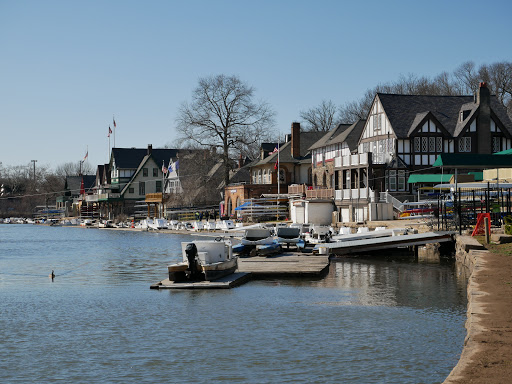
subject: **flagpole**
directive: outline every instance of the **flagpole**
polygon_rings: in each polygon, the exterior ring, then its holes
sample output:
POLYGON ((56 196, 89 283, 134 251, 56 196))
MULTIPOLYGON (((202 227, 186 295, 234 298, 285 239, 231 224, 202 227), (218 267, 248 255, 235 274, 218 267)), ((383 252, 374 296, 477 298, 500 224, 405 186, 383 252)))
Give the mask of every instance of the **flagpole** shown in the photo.
POLYGON ((277 192, 278 192, 276 200, 276 218, 277 222, 279 219, 279 206, 280 186, 280 134, 278 137, 278 143, 277 147, 278 149, 277 168, 277 192))
POLYGON ((113 120, 114 132, 113 130, 114 138, 114 147, 116 147, 116 124, 115 119, 113 114, 113 120))

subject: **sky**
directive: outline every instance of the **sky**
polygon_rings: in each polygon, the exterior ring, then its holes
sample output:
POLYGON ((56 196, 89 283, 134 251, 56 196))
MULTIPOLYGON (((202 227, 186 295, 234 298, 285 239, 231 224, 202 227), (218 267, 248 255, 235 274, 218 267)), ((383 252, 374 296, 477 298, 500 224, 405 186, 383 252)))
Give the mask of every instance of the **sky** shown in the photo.
MULTIPOLYGON (((0 162, 4 165, 31 165, 30 160, 37 160, 37 165, 52 168, 71 162, 78 163, 88 154, 87 162, 95 169, 97 165, 107 163, 109 158, 108 129, 116 119, 115 147, 173 146, 177 137, 175 128, 178 109, 183 102, 189 102, 200 78, 222 74, 235 75, 255 89, 255 100, 267 101, 276 112, 276 131, 289 134, 292 121, 300 121, 300 112, 319 105, 322 100, 332 100, 337 106, 360 99, 366 90, 408 74, 433 77, 444 71, 451 72, 468 59, 478 65, 512 60, 512 3, 508 0, 359 1, 243 0, 132 1, 0 0, 0 162)), ((115 144, 111 135, 110 148, 115 144)))

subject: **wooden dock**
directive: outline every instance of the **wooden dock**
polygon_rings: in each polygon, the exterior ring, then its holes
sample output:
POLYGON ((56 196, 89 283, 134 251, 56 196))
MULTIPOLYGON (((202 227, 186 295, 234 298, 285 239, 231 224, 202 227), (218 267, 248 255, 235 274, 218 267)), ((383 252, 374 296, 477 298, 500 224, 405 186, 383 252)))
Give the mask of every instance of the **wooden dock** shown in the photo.
POLYGON ((288 252, 269 257, 258 257, 238 258, 238 270, 234 273, 214 281, 184 282, 177 283, 166 279, 150 286, 151 289, 227 289, 235 287, 245 283, 251 279, 256 277, 275 276, 308 276, 321 275, 329 267, 329 257, 326 255, 314 255, 310 254, 306 255, 294 252, 288 252))
POLYGON ((263 257, 259 256, 246 258, 239 258, 238 263, 238 271, 250 273, 253 275, 262 277, 267 276, 296 276, 319 275, 323 273, 329 266, 329 255, 323 255, 304 254, 295 252, 286 252, 270 257, 263 257))
POLYGON ((385 237, 359 240, 345 241, 341 241, 334 243, 319 244, 318 248, 322 254, 322 247, 325 253, 335 255, 343 255, 352 254, 403 247, 412 247, 422 245, 429 243, 440 243, 454 241, 453 237, 456 232, 450 231, 442 232, 428 232, 424 233, 385 237))
POLYGON ((229 289, 241 285, 248 281, 251 277, 249 273, 235 272, 235 273, 213 281, 185 282, 181 282, 177 283, 166 279, 159 282, 150 286, 151 289, 229 289))

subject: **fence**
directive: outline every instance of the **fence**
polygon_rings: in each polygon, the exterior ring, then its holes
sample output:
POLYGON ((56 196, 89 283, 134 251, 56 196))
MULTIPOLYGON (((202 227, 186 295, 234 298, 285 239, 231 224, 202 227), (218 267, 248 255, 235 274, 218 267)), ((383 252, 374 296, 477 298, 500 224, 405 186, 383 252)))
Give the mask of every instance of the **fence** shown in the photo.
POLYGON ((464 230, 473 229, 476 224, 478 213, 489 213, 491 217, 491 225, 497 227, 503 226, 505 217, 512 214, 512 209, 511 188, 490 188, 488 185, 487 188, 458 188, 456 193, 441 195, 437 195, 437 208, 434 209, 431 226, 440 230, 457 230, 460 234, 464 230))

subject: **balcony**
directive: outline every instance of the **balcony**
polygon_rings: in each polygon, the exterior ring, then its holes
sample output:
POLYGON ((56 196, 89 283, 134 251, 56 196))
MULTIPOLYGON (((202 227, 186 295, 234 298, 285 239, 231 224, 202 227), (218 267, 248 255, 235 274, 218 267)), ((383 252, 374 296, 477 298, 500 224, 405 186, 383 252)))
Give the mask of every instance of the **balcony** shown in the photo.
POLYGON ((345 156, 339 156, 335 157, 335 161, 334 164, 335 168, 349 167, 364 166, 368 166, 369 162, 369 153, 362 153, 360 154, 351 155, 345 156))
POLYGON ((308 186, 307 186, 304 184, 293 184, 288 186, 288 194, 298 195, 302 195, 301 196, 306 193, 308 186))
POLYGON ((314 189, 307 189, 306 192, 306 198, 309 199, 333 199, 334 197, 334 190, 330 188, 316 188, 314 189))
POLYGON ((101 193, 103 194, 98 194, 98 201, 106 201, 110 199, 118 199, 122 196, 121 195, 120 193, 101 193))
POLYGON ((360 189, 349 189, 337 190, 335 191, 336 197, 335 195, 336 200, 346 200, 363 199, 367 199, 368 197, 368 192, 366 188, 362 188, 360 189))

